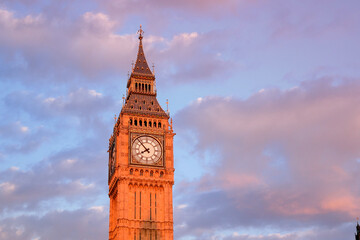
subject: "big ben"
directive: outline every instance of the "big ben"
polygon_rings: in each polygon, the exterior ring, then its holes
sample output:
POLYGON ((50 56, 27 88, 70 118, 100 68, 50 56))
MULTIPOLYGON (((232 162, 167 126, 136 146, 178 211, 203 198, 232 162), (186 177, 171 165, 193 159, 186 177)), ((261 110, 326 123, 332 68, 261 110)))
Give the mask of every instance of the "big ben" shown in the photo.
POLYGON ((154 74, 149 67, 144 54, 142 39, 143 39, 143 32, 140 26, 139 35, 139 45, 137 58, 127 82, 127 92, 124 104, 114 126, 112 135, 109 140, 109 161, 108 178, 110 205, 109 228, 109 240, 173 240, 173 219, 172 188, 174 183, 173 138, 175 134, 172 128, 172 123, 167 112, 163 110, 157 100, 156 80, 154 74))

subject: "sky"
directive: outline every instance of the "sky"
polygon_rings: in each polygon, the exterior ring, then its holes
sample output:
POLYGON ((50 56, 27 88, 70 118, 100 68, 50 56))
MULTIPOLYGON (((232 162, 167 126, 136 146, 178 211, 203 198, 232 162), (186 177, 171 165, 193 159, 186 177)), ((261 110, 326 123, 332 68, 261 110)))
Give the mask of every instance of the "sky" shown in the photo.
POLYGON ((107 178, 108 142, 114 123, 114 115, 120 113, 128 75, 138 50, 137 32, 141 23, 144 31, 144 50, 149 65, 154 65, 159 101, 165 110, 167 98, 176 135, 174 141, 175 183, 173 190, 174 214, 174 238, 180 240, 320 240, 342 240, 354 238, 356 219, 360 214, 360 1, 356 0, 185 0, 181 1, 171 0, 0 0, 0 240, 88 240, 107 239, 109 210, 107 178))

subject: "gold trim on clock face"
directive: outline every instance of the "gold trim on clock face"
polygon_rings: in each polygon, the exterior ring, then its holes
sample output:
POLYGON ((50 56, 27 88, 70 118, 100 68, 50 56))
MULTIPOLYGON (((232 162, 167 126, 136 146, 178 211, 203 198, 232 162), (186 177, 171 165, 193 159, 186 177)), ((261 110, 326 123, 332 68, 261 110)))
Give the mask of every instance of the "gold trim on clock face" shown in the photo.
POLYGON ((157 141, 154 137, 147 135, 143 135, 134 139, 132 143, 132 156, 137 162, 141 164, 152 165, 156 163, 161 159, 162 155, 162 149, 161 145, 158 140, 157 141))

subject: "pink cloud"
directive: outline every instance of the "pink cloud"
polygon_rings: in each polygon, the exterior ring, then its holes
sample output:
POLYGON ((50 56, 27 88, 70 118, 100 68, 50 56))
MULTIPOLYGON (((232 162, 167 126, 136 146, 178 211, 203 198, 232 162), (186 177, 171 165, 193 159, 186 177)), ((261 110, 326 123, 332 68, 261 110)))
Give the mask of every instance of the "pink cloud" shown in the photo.
MULTIPOLYGON (((302 225, 318 225, 337 224, 354 219, 359 211, 360 188, 356 187, 360 166, 357 161, 360 155, 359 115, 360 87, 358 80, 341 82, 335 85, 331 79, 322 79, 304 83, 293 89, 281 91, 276 89, 260 91, 246 100, 215 98, 205 98, 187 107, 176 115, 176 121, 181 131, 190 131, 198 136, 198 141, 193 150, 199 153, 219 153, 204 179, 208 184, 208 191, 199 193, 199 198, 207 192, 218 191, 218 197, 222 196, 225 206, 212 205, 202 206, 202 211, 214 207, 224 213, 222 223, 246 225, 259 221, 264 224, 283 226, 282 221, 295 221, 302 225), (325 217, 331 215, 331 219, 325 217)), ((188 201, 190 212, 197 208, 199 203, 188 201)))

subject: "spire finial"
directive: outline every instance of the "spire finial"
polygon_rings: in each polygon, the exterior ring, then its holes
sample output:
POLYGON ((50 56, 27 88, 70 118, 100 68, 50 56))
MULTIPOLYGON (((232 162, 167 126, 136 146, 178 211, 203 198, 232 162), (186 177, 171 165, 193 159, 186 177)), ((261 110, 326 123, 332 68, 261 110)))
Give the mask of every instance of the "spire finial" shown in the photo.
POLYGON ((114 120, 116 124, 117 117, 115 113, 114 120))
POLYGON ((139 39, 142 40, 144 32, 142 29, 142 25, 140 25, 140 28, 137 33, 139 34, 139 39))
POLYGON ((152 67, 153 73, 155 76, 155 66, 153 62, 152 67))

